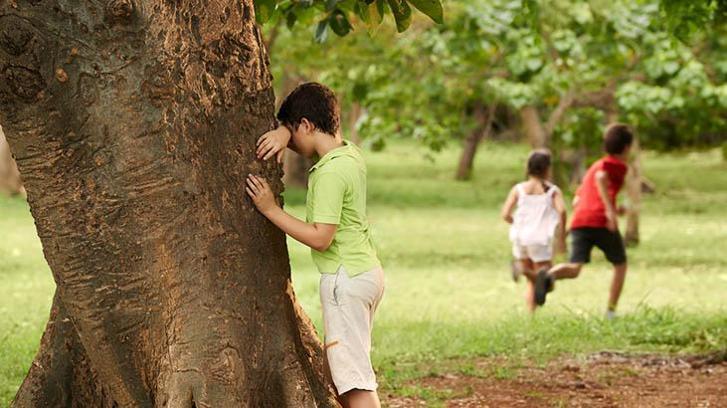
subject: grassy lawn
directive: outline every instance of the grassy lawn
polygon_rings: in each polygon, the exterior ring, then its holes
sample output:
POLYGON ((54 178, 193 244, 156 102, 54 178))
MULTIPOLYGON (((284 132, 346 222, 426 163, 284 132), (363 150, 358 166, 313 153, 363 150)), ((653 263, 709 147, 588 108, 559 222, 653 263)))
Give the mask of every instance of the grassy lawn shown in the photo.
MULTIPOLYGON (((511 282, 509 272, 510 250, 506 224, 498 219, 499 205, 512 184, 520 179, 527 150, 521 146, 487 144, 478 154, 474 179, 465 183, 452 180, 458 153, 454 147, 430 158, 414 144, 394 143, 381 153, 368 153, 370 215, 387 276, 386 293, 376 321, 373 358, 385 390, 400 394, 427 392, 405 385, 406 380, 433 372, 469 369, 467 359, 474 356, 496 356, 506 362, 502 369, 489 375, 508 376, 508 365, 526 361, 542 362, 561 354, 581 354, 603 349, 627 351, 698 352, 727 348, 727 259, 724 255, 727 227, 724 204, 727 200, 727 167, 717 151, 678 154, 647 153, 644 162, 645 173, 656 185, 658 193, 645 197, 641 246, 629 250, 630 268, 617 320, 609 322, 602 320, 611 272, 599 252, 578 280, 560 282, 545 307, 532 319, 525 311, 522 293, 525 285, 511 282)), ((0 404, 6 404, 14 394, 34 356, 48 313, 54 285, 45 261, 26 205, 22 200, 2 198, 0 206, 0 404)), ((301 302, 320 328, 320 311, 317 294, 318 275, 304 246, 290 240, 294 284, 301 302)), ((301 216, 304 192, 291 190, 285 194, 291 210, 301 216)))

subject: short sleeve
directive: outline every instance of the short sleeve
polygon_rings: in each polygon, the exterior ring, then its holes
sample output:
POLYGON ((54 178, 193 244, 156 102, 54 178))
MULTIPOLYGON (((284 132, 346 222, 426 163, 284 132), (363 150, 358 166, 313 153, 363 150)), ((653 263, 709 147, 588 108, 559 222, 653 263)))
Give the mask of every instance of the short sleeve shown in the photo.
POLYGON ((624 163, 618 162, 603 162, 602 170, 608 174, 610 182, 620 187, 623 183, 628 167, 624 163))
POLYGON ((324 173, 319 176, 313 188, 312 196, 313 200, 312 215, 311 220, 315 223, 333 224, 338 225, 340 222, 344 196, 346 189, 346 183, 340 175, 333 173, 324 173))

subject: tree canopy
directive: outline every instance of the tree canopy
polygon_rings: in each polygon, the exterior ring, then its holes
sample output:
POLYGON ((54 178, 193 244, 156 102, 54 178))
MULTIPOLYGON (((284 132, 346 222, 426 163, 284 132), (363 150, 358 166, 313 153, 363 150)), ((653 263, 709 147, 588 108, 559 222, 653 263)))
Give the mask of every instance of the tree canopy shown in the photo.
MULTIPOLYGON (((633 1, 515 0, 471 0, 445 3, 446 17, 441 25, 431 23, 439 18, 413 17, 405 33, 397 34, 404 26, 369 22, 358 14, 363 2, 311 2, 300 15, 313 20, 322 17, 329 26, 336 7, 342 8, 351 27, 362 25, 367 30, 347 30, 345 38, 326 42, 318 23, 315 37, 324 44, 309 47, 312 36, 301 35, 310 25, 290 25, 291 31, 277 33, 278 39, 271 54, 274 72, 279 79, 284 69, 297 78, 324 80, 338 90, 345 105, 360 104, 365 110, 357 125, 362 136, 375 146, 382 146, 388 137, 414 137, 436 150, 450 140, 460 138, 476 125, 472 112, 477 103, 499 105, 496 130, 512 130, 517 124, 519 111, 527 107, 537 113, 551 145, 569 147, 595 144, 598 129, 610 114, 635 126, 646 145, 662 148, 721 142, 727 132, 727 59, 727 34, 724 2, 633 1)), ((303 5, 288 6, 275 2, 279 20, 303 5)), ((372 2, 366 5, 373 7, 382 2, 372 2)))

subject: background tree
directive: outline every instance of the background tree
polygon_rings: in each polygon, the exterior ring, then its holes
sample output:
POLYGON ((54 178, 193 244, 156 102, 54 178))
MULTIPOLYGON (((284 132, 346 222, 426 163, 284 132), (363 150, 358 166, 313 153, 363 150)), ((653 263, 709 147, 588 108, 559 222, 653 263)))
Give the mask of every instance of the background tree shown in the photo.
POLYGON ((24 190, 16 164, 13 158, 1 127, 0 129, 0 192, 11 195, 24 194, 24 190))
MULTIPOLYGON (((292 290, 284 235, 261 217, 245 198, 243 181, 248 172, 270 177, 278 193, 281 189, 279 168, 253 159, 256 137, 274 126, 274 102, 267 56, 251 0, 172 3, 153 1, 113 0, 107 4, 24 0, 0 5, 0 118, 26 185, 28 201, 58 289, 39 352, 15 399, 14 407, 83 406, 106 407, 264 407, 337 406, 329 384, 324 380, 320 344, 310 323, 298 306, 292 290)), ((356 10, 373 7, 383 15, 385 3, 312 1, 304 3, 256 2, 259 17, 268 5, 286 7, 286 16, 322 15, 332 30, 356 10)), ((412 10, 407 2, 390 0, 399 30, 405 29, 412 10)), ((412 0, 412 4, 435 16, 440 3, 412 0)))
MULTIPOLYGON (((378 32, 376 38, 359 41, 355 35, 326 49, 328 55, 356 55, 351 58, 337 58, 335 66, 311 66, 310 74, 338 85, 344 95, 356 96, 365 113, 357 122, 363 140, 374 148, 382 148, 390 137, 408 137, 418 140, 435 151, 453 140, 462 140, 463 148, 455 178, 469 179, 478 144, 487 137, 526 140, 535 148, 548 146, 556 155, 556 182, 575 187, 590 161, 601 153, 600 137, 606 124, 621 120, 633 125, 646 148, 674 148, 721 143, 724 138, 724 106, 719 102, 724 80, 723 70, 724 22, 715 1, 709 7, 681 8, 670 2, 582 2, 570 1, 472 0, 448 5, 448 18, 444 25, 417 24, 394 43, 388 32, 378 32), (689 21, 705 21, 702 31, 696 31, 689 21), (389 42, 392 46, 377 46, 389 42)), ((638 216, 641 188, 646 183, 641 175, 640 149, 634 149, 631 175, 627 192, 630 201, 626 237, 631 242, 638 242, 638 216)))

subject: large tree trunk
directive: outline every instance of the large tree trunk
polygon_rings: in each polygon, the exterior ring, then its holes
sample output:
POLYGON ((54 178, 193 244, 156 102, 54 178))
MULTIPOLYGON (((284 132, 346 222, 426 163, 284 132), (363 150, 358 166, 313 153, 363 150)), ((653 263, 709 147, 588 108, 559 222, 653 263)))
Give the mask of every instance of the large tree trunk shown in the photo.
POLYGON ((8 145, 1 127, 0 128, 0 193, 12 195, 24 194, 24 190, 15 161, 12 156, 9 145, 8 145))
POLYGON ((242 189, 247 173, 264 174, 280 192, 280 170, 273 163, 263 164, 254 159, 255 137, 273 126, 273 96, 267 56, 254 17, 252 0, 228 0, 167 2, 159 0, 112 0, 106 4, 60 0, 23 0, 0 3, 0 120, 21 171, 43 249, 57 285, 53 310, 38 354, 15 399, 13 407, 291 407, 336 406, 330 385, 324 380, 320 345, 311 325, 295 301, 291 286, 285 236, 254 209, 242 189))
POLYGON ((475 127, 465 139, 457 170, 455 177, 458 180, 469 180, 471 177, 475 156, 480 143, 484 139, 488 137, 491 131, 496 109, 496 104, 492 103, 488 110, 479 100, 474 107, 473 113, 476 123, 475 127))

